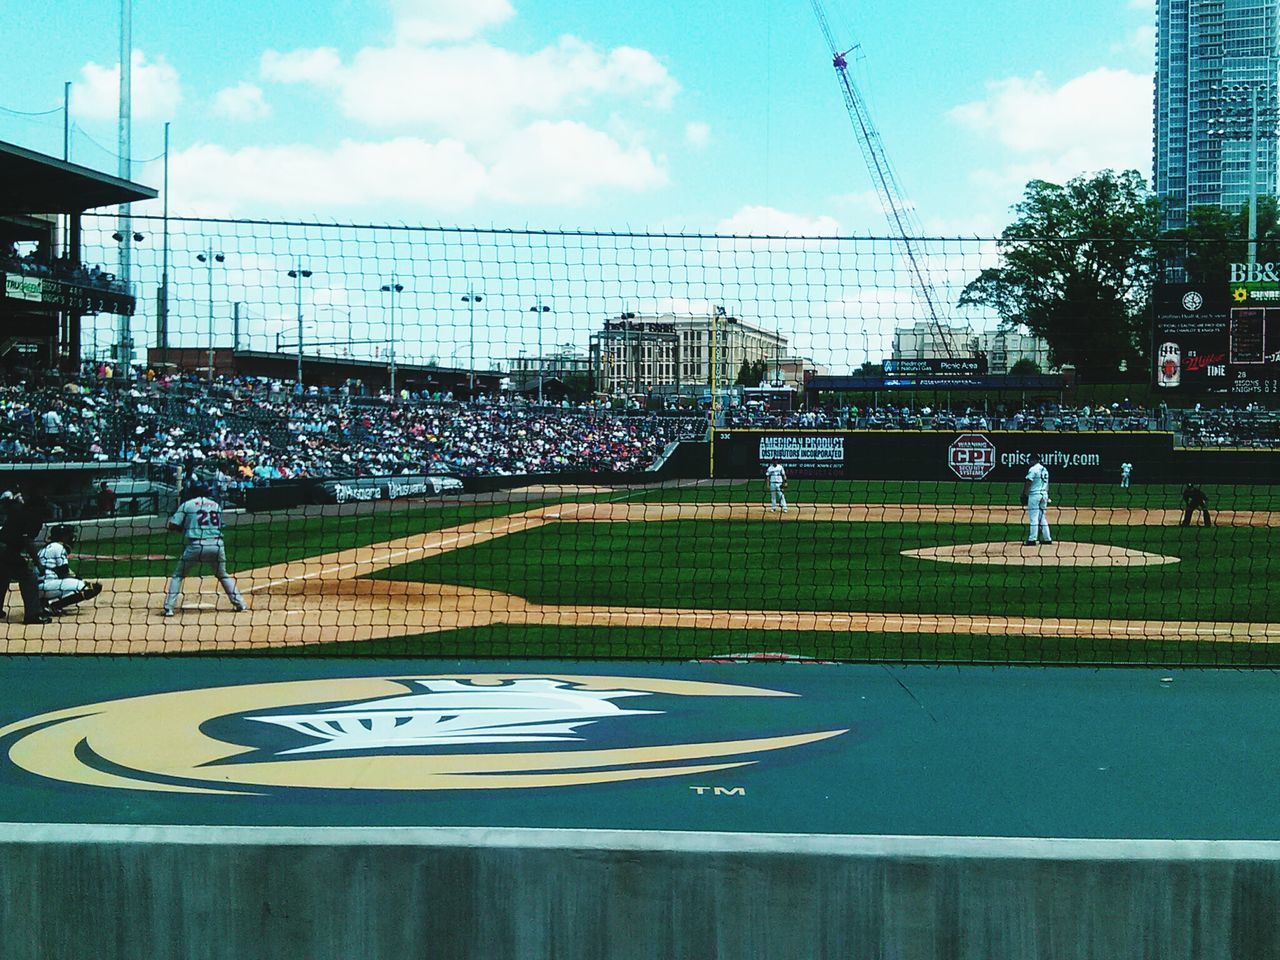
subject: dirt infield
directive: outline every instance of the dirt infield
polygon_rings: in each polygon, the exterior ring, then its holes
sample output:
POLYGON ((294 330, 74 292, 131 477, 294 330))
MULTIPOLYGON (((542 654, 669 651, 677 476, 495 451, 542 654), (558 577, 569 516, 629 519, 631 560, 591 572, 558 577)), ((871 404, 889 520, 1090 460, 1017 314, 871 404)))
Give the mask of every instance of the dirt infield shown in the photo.
MULTIPOLYGON (((755 519, 767 521, 923 521, 1022 524, 1018 508, 915 505, 810 506, 775 515, 758 506, 736 505, 587 503, 556 505, 242 572, 236 576, 252 607, 235 614, 210 577, 188 580, 178 617, 161 618, 164 577, 109 579, 96 603, 47 625, 6 624, 2 650, 9 653, 146 653, 264 649, 434 633, 496 624, 615 627, 656 627, 774 631, 947 633, 1114 639, 1280 642, 1280 623, 1068 619, 857 612, 758 611, 533 604, 512 594, 469 587, 360 579, 386 568, 557 522, 611 522, 684 519, 755 519)), ((1080 523, 1175 524, 1181 515, 1171 511, 1075 510, 1071 517, 1080 523)), ((1222 526, 1280 526, 1276 513, 1219 513, 1222 526)), ((1067 509, 1055 513, 1055 522, 1069 523, 1067 509)))
POLYGON ((1105 544, 1057 541, 1037 546, 1025 544, 1021 541, 1006 542, 990 542, 907 550, 901 551, 902 555, 942 562, 1010 566, 1064 566, 1119 567, 1144 566, 1178 563, 1178 558, 1105 544))
MULTIPOLYGON (((747 504, 654 503, 596 503, 566 504, 559 508, 564 520, 607 522, 653 520, 751 520, 846 522, 891 522, 973 524, 1008 524, 1025 531, 1026 513, 1024 508, 1015 506, 906 504, 832 504, 792 505, 786 513, 771 513, 766 507, 747 504)), ((1134 526, 1178 526, 1182 517, 1182 511, 1120 508, 1050 508, 1049 517, 1053 524, 1088 524, 1134 526)), ((1280 527, 1280 511, 1219 511, 1214 514, 1214 524, 1229 527, 1280 527)))

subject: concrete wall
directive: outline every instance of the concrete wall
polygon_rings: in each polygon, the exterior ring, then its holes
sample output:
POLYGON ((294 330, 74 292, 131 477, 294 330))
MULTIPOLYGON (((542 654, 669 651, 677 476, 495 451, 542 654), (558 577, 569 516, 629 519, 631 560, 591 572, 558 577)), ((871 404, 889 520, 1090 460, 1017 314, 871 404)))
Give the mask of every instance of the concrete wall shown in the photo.
POLYGON ((429 957, 456 960, 652 960, 656 958, 999 960, 1003 958, 1213 960, 1280 956, 1280 842, 1051 841, 401 828, 161 828, 0 825, 0 932, 3 960, 198 960, 406 960, 429 957))

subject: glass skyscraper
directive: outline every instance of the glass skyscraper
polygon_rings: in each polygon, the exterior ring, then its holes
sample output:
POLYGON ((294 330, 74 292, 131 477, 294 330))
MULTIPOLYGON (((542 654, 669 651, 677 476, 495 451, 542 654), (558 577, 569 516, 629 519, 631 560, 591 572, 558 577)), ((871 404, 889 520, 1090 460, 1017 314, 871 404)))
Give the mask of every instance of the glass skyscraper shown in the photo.
POLYGON ((1157 0, 1158 20, 1154 106, 1154 187, 1166 204, 1165 228, 1185 226, 1188 209, 1201 204, 1236 209, 1249 201, 1252 145, 1256 142, 1256 190, 1260 195, 1277 192, 1277 86, 1280 73, 1280 0, 1157 0))

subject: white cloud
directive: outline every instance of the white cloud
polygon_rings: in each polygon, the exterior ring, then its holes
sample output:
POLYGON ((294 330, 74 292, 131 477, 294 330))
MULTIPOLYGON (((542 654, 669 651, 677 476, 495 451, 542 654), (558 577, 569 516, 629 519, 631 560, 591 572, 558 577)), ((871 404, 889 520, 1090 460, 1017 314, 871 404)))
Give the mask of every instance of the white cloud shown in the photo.
POLYGON ((749 205, 741 208, 731 216, 717 224, 715 233, 749 236, 827 237, 839 235, 841 231, 840 223, 830 216, 810 216, 788 212, 765 206, 749 205))
POLYGON ((335 83, 342 68, 340 56, 334 48, 324 48, 301 49, 283 53, 270 49, 263 53, 260 63, 260 71, 263 78, 269 81, 284 83, 308 83, 323 85, 335 83))
POLYGON ((264 98, 262 89, 254 84, 246 82, 220 90, 213 98, 212 107, 214 113, 227 119, 248 121, 262 119, 270 114, 270 108, 264 98))
POLYGON ((645 190, 666 183, 665 167, 642 147, 625 148, 607 134, 575 121, 536 122, 503 143, 500 157, 491 169, 491 195, 498 200, 520 203, 547 203, 568 204, 581 203, 603 188, 645 190))
MULTIPOLYGON (((171 117, 183 97, 178 71, 161 55, 151 62, 141 50, 133 50, 131 58, 131 110, 134 118, 141 120, 171 117)), ((88 119, 104 120, 117 118, 119 109, 120 66, 118 62, 106 67, 90 61, 81 68, 81 78, 72 84, 71 109, 77 116, 88 119)))
POLYGON ((980 186, 1017 196, 1028 180, 1040 178, 1060 183, 1074 176, 1107 168, 1134 169, 1149 174, 1151 158, 1151 116, 1152 79, 1150 75, 1100 67, 1054 88, 1039 74, 1029 78, 1010 78, 988 84, 988 98, 954 107, 948 117, 982 138, 1002 145, 1012 155, 1003 166, 978 170, 973 177, 980 186))
POLYGON ((625 147, 603 132, 569 121, 558 123, 536 123, 511 135, 487 162, 458 140, 446 139, 434 143, 408 136, 377 142, 343 141, 331 149, 300 144, 232 149, 212 144, 198 145, 175 155, 171 161, 171 209, 180 214, 223 216, 267 210, 314 216, 328 210, 383 206, 415 214, 455 214, 487 201, 530 205, 582 203, 603 190, 643 191, 666 183, 665 165, 642 148, 625 147))
POLYGON ((441 41, 456 41, 468 39, 487 27, 500 25, 516 14, 509 0, 391 0, 395 36, 398 41, 413 43, 429 43, 441 41))
POLYGON ((481 192, 487 179, 483 166, 459 142, 447 140, 432 144, 409 137, 377 143, 342 141, 332 150, 297 144, 232 150, 213 144, 196 145, 171 158, 171 209, 185 214, 228 215, 257 209, 286 210, 313 215, 332 209, 392 203, 449 210, 465 209, 481 192))
POLYGON ((709 125, 701 121, 693 121, 685 124, 684 134, 685 142, 690 146, 696 149, 704 149, 710 144, 711 134, 709 125))
POLYGON ((345 66, 329 48, 281 53, 270 50, 262 59, 262 76, 268 80, 336 87, 338 109, 350 119, 382 128, 433 126, 452 135, 496 137, 534 117, 556 117, 587 106, 596 98, 631 98, 660 109, 668 107, 680 87, 652 53, 623 46, 604 53, 577 38, 563 37, 556 45, 527 55, 482 43, 443 47, 394 46, 364 48, 345 66))

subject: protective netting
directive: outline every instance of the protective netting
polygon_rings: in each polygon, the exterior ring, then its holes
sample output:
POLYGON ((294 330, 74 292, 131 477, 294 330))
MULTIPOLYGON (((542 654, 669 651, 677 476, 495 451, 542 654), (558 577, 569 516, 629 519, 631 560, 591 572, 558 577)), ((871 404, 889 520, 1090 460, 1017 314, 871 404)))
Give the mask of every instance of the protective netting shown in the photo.
POLYGON ((160 219, 86 219, 79 265, 17 235, 7 248, 0 469, 6 519, 5 649, 11 652, 178 652, 647 658, 782 654, 832 659, 1275 664, 1279 427, 1272 374, 1280 332, 1260 286, 1230 304, 1225 280, 1190 307, 1186 248, 1101 311, 1099 290, 1030 290, 1062 302, 1049 343, 1006 320, 1013 305, 993 272, 1008 260, 1007 242, 940 238, 917 241, 910 266, 893 240, 523 231, 160 219), (1206 377, 1246 386, 1223 394, 1206 377), (1153 276, 1178 281, 1153 294, 1153 276))

